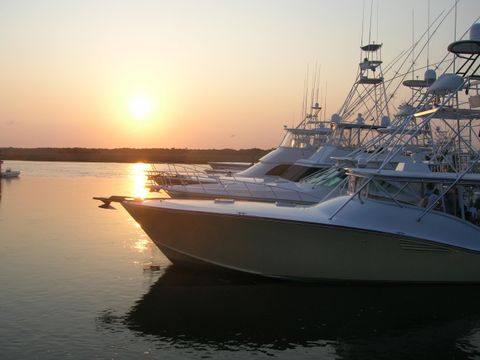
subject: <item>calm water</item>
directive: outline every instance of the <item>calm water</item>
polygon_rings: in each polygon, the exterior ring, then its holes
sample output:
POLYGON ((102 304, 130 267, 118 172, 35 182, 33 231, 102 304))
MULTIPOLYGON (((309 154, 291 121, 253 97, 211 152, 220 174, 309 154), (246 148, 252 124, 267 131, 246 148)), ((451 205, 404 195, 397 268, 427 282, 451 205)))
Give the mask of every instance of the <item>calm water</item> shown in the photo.
POLYGON ((23 171, 21 178, 2 182, 0 205, 0 359, 261 359, 265 358, 294 359, 480 359, 480 286, 380 286, 297 284, 228 273, 191 272, 172 266, 121 207, 116 210, 101 210, 91 196, 120 195, 143 195, 142 164, 112 164, 25 162, 7 162, 6 166, 23 171), (158 272, 144 271, 144 266, 152 263, 161 267, 158 272))

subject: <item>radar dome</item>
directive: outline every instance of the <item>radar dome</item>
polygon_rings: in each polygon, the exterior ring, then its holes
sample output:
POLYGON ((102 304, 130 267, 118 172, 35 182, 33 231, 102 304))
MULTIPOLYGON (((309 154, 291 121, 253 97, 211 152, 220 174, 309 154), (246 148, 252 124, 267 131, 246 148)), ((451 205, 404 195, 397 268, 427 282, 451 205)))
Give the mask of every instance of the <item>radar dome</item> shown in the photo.
POLYGON ((389 117, 385 115, 383 117, 382 115, 381 122, 381 126, 384 127, 388 127, 390 125, 390 121, 391 122, 389 117))
POLYGON ((428 88, 428 93, 438 95, 445 95, 459 90, 464 83, 464 79, 460 76, 456 74, 443 74, 428 88))
POLYGON ((356 119, 356 123, 360 125, 363 125, 365 121, 364 118, 363 118, 361 113, 359 113, 356 119))
POLYGON ((435 70, 431 69, 427 69, 429 70, 426 70, 424 76, 424 80, 429 84, 433 83, 436 79, 437 78, 435 70))
POLYGON ((335 113, 334 113, 331 118, 331 120, 332 122, 337 124, 341 122, 342 121, 342 117, 339 114, 335 113))
POLYGON ((480 41, 480 23, 475 23, 470 29, 470 40, 476 41, 480 41))

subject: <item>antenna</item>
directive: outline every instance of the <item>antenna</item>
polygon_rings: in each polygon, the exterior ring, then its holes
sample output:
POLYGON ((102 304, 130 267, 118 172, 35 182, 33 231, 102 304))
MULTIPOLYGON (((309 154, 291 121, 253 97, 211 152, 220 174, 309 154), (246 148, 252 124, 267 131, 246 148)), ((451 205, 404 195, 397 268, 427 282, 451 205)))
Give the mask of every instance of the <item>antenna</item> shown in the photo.
POLYGON ((304 120, 306 115, 305 113, 307 92, 307 88, 308 68, 308 64, 307 66, 307 71, 305 75, 304 82, 304 87, 302 103, 302 121, 304 120))
MULTIPOLYGON (((455 42, 457 37, 457 8, 458 0, 454 0, 454 37, 453 41, 455 42)), ((453 72, 456 73, 456 57, 454 53, 453 56, 453 72)))
POLYGON ((364 28, 365 12, 365 0, 363 0, 362 14, 362 18, 361 35, 361 41, 360 46, 363 46, 363 42, 364 28))
POLYGON ((373 0, 371 0, 370 12, 369 29, 369 37, 368 44, 371 44, 371 34, 372 18, 373 2, 373 0))
POLYGON ((427 0, 427 71, 429 68, 429 52, 430 34, 430 0, 427 0))
POLYGON ((318 70, 318 77, 316 87, 316 91, 315 102, 318 103, 319 101, 320 82, 321 74, 321 65, 320 63, 318 70))
MULTIPOLYGON (((414 75, 415 77, 415 40, 414 21, 414 10, 412 7, 412 54, 411 52, 412 60, 412 80, 415 80, 414 75)), ((412 87, 412 96, 413 98, 414 91, 412 87)))
POLYGON ((457 8, 458 0, 455 0, 454 7, 454 37, 453 41, 455 42, 457 37, 457 8))
POLYGON ((305 85, 305 97, 303 113, 304 113, 304 118, 306 118, 308 110, 308 86, 310 74, 310 65, 307 65, 307 71, 305 85))
POLYGON ((311 93, 310 106, 313 107, 314 103, 315 90, 315 86, 317 79, 317 63, 316 61, 314 66, 313 73, 312 86, 311 93))
POLYGON ((324 121, 326 121, 326 117, 327 103, 327 87, 328 83, 326 81, 325 86, 324 103, 324 121))

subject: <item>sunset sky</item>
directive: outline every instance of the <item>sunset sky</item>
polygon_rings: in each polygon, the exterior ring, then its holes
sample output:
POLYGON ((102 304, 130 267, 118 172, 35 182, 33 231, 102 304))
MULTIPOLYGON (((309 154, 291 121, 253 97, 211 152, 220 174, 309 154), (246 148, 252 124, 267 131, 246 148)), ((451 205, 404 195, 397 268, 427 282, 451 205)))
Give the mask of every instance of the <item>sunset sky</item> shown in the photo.
MULTIPOLYGON (((369 11, 371 1, 351 0, 322 1, 318 0, 90 0, 78 1, 56 0, 1 0, 0 8, 0 147, 77 147, 248 148, 254 147, 267 148, 277 146, 283 135, 283 125, 292 125, 301 121, 301 106, 306 68, 316 63, 321 65, 321 93, 327 88, 327 116, 337 110, 353 82, 358 67, 363 8, 369 11)), ((412 9, 416 36, 427 28, 428 0, 381 0, 373 3, 372 38, 384 43, 383 58, 386 63, 412 43, 412 9)), ((480 0, 463 0, 458 3, 457 34, 463 33, 480 14, 480 0)), ((453 15, 446 22, 431 44, 430 58, 439 59, 455 36, 453 15)), ((430 0, 430 19, 453 5, 453 0, 430 0)), ((364 36, 368 30, 368 14, 366 14, 364 36)))

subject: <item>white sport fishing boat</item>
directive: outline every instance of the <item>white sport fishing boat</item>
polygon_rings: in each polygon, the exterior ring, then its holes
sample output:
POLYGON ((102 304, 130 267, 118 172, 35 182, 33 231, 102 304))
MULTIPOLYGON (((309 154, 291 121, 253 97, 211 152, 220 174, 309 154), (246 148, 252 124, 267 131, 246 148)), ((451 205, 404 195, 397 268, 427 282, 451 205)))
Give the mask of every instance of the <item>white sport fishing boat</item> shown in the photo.
POLYGON ((8 179, 15 178, 19 177, 20 173, 20 171, 16 171, 11 169, 12 168, 7 168, 3 171, 1 171, 1 166, 3 163, 2 159, 1 161, 0 159, 0 178, 8 179))
POLYGON ((447 132, 451 141, 434 143, 435 156, 428 161, 401 163, 393 170, 382 167, 378 169, 358 168, 347 169, 349 180, 348 195, 335 197, 313 206, 306 206, 225 200, 152 200, 140 201, 120 199, 120 202, 170 260, 176 264, 217 266, 266 276, 292 279, 315 280, 402 282, 480 282, 480 155, 476 122, 480 121, 480 89, 479 85, 480 41, 480 23, 471 29, 471 40, 452 43, 448 49, 459 58, 465 58, 463 65, 457 67, 456 74, 444 74, 429 87, 424 104, 431 105, 431 109, 417 113, 418 126, 400 147, 392 148, 384 160, 384 165, 414 141, 417 134, 427 129, 440 128, 447 132))

